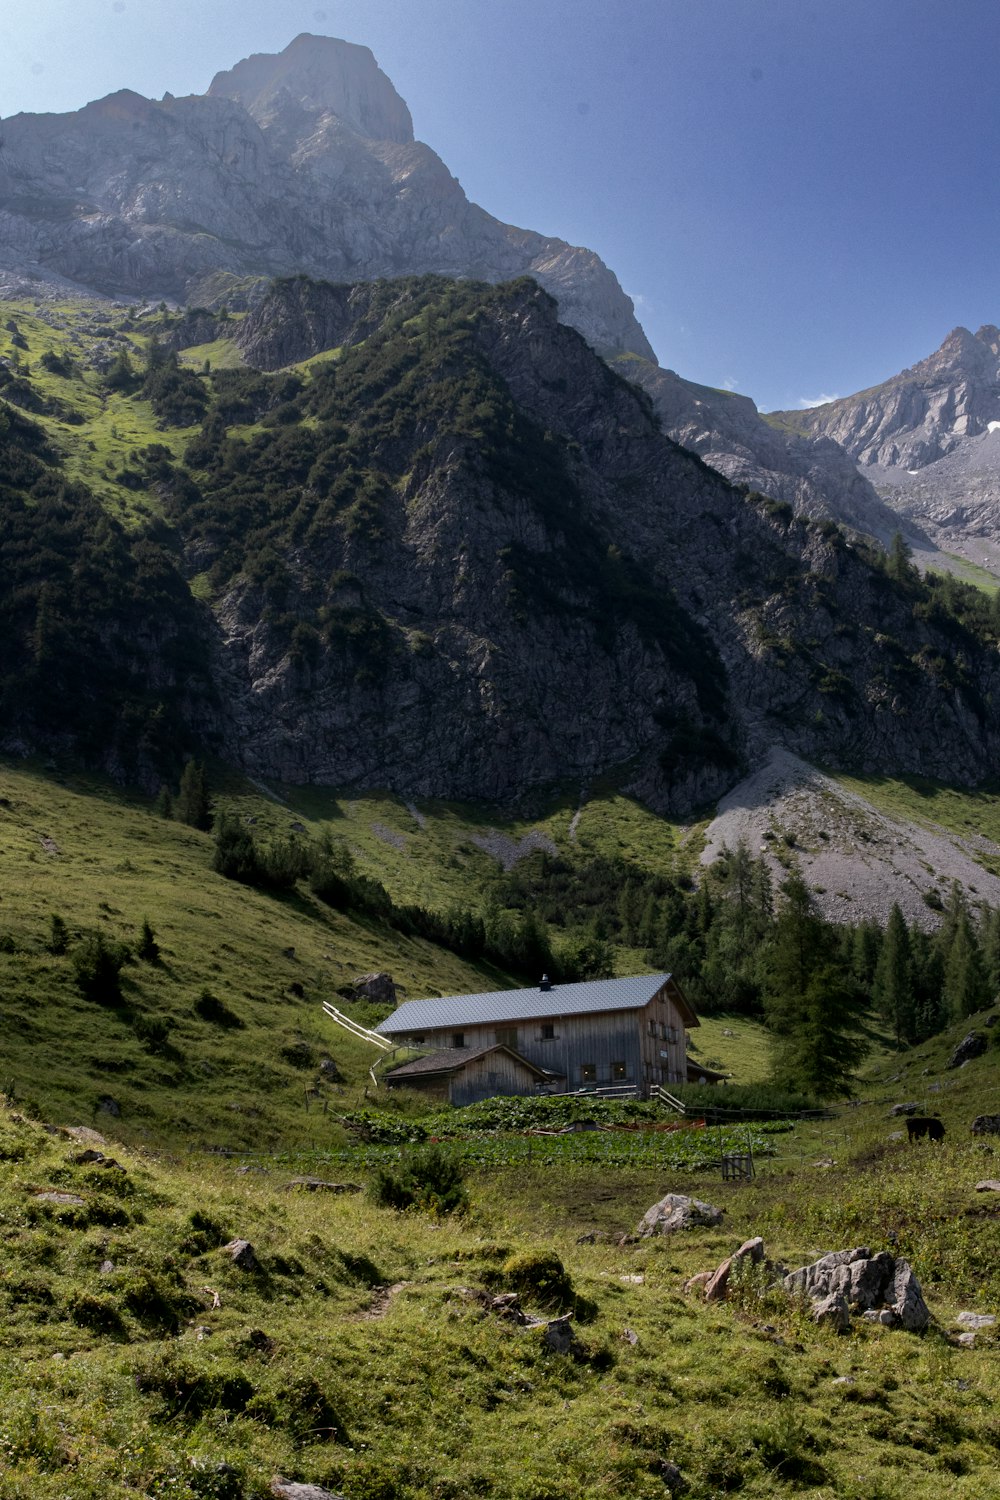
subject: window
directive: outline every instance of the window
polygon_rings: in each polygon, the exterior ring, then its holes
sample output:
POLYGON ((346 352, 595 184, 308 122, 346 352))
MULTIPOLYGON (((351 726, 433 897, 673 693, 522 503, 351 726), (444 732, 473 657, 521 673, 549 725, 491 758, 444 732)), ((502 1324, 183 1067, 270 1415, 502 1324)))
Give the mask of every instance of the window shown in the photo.
POLYGON ((553 1023, 543 1023, 541 1027, 541 1040, 548 1040, 555 1039, 555 1028, 553 1023))
POLYGON ((465 1048, 465 1038, 463 1032, 457 1032, 452 1035, 452 1047, 457 1048, 465 1048))
POLYGON ((648 1022, 649 1035, 655 1038, 657 1035, 657 1023, 655 1019, 650 1019, 648 1022))
POLYGON ((584 1083, 596 1083, 597 1079, 597 1068, 596 1063, 585 1063, 581 1065, 581 1081, 584 1083))
POLYGON ((612 1081, 624 1081, 627 1076, 627 1069, 625 1061, 614 1061, 611 1066, 611 1073, 612 1081))

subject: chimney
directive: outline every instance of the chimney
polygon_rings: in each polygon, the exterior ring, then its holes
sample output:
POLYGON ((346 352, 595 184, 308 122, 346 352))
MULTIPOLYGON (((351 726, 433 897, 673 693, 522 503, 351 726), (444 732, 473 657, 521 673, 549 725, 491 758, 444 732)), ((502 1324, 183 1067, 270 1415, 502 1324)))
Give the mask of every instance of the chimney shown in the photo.
POLYGON ((540 991, 550 991, 553 987, 547 975, 548 974, 543 974, 539 987, 540 991))

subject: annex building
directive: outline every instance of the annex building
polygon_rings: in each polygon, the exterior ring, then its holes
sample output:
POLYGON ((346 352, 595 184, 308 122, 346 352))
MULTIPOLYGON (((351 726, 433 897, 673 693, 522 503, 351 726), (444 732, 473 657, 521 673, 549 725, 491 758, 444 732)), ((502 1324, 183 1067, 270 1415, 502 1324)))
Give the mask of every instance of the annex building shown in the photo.
POLYGON ((685 1032, 700 1023, 672 975, 657 974, 556 985, 545 979, 536 987, 405 1002, 374 1030, 400 1045, 427 1049, 424 1054, 383 1074, 386 1085, 423 1089, 460 1105, 498 1094, 522 1094, 610 1088, 632 1089, 643 1098, 653 1085, 668 1086, 688 1078, 685 1032))

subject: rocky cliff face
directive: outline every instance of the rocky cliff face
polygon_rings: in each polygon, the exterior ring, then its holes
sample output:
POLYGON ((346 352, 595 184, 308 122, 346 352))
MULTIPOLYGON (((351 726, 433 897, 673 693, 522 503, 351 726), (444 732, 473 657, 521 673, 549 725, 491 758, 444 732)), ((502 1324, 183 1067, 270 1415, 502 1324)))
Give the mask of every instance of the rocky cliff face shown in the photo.
POLYGON ((911 599, 849 547, 837 531, 745 494, 660 433, 647 399, 598 361, 580 337, 557 322, 555 304, 528 281, 489 292, 424 283, 327 289, 300 281, 281 284, 247 319, 243 336, 264 363, 307 352, 310 325, 320 349, 339 342, 346 351, 303 397, 308 423, 257 438, 247 459, 215 466, 199 483, 202 499, 176 509, 192 565, 217 580, 218 677, 224 684, 228 752, 258 774, 284 779, 389 785, 402 792, 508 800, 527 787, 630 763, 635 791, 656 806, 685 810, 718 793, 774 743, 831 763, 977 779, 1000 744, 988 695, 1000 682, 993 650, 914 615, 911 599), (273 557, 267 580, 247 557, 247 537, 273 557), (290 621, 315 632, 290 639, 290 621), (260 501, 265 475, 274 499, 260 501))
POLYGON ((628 378, 637 381, 649 394, 668 434, 736 484, 743 484, 793 506, 802 515, 832 519, 885 545, 901 525, 914 549, 934 551, 932 543, 913 525, 908 525, 880 496, 840 444, 825 436, 807 437, 785 426, 773 425, 763 419, 753 401, 746 396, 702 386, 633 356, 618 356, 614 365, 628 378))
POLYGON ((888 505, 906 522, 919 527, 943 549, 995 570, 1000 566, 1000 454, 996 445, 1000 429, 1000 329, 987 324, 974 335, 961 326, 953 331, 934 354, 879 386, 809 411, 774 414, 807 438, 834 439, 854 459, 888 505))
POLYGON ((63 280, 116 297, 168 297, 190 302, 246 295, 246 278, 301 272, 349 281, 430 272, 497 281, 528 272, 558 298, 563 317, 601 351, 630 350, 650 359, 653 353, 614 275, 592 252, 499 222, 469 200, 434 151, 414 139, 409 111, 367 49, 329 38, 300 36, 278 56, 255 55, 215 78, 207 95, 153 102, 125 89, 70 115, 20 115, 4 122, 0 152, 0 274, 63 280))

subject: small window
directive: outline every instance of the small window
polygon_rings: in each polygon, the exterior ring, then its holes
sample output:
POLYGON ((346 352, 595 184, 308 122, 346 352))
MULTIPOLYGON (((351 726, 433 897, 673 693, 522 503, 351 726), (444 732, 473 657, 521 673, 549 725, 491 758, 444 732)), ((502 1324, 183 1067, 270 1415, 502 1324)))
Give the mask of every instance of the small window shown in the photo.
POLYGON ((614 1061, 611 1067, 611 1075, 613 1081, 622 1081, 626 1079, 627 1075, 626 1063, 623 1061, 614 1061))
POLYGON ((465 1048, 465 1037, 463 1032, 455 1032, 452 1037, 452 1047, 457 1048, 465 1048))
POLYGON ((648 1022, 649 1035, 656 1038, 657 1032, 657 1023, 655 1019, 650 1019, 648 1022))
POLYGON ((585 1063, 581 1065, 581 1081, 584 1083, 596 1083, 597 1079, 597 1068, 596 1063, 585 1063))
POLYGON ((555 1039, 555 1028, 553 1023, 543 1023, 541 1027, 541 1040, 548 1040, 555 1039))

